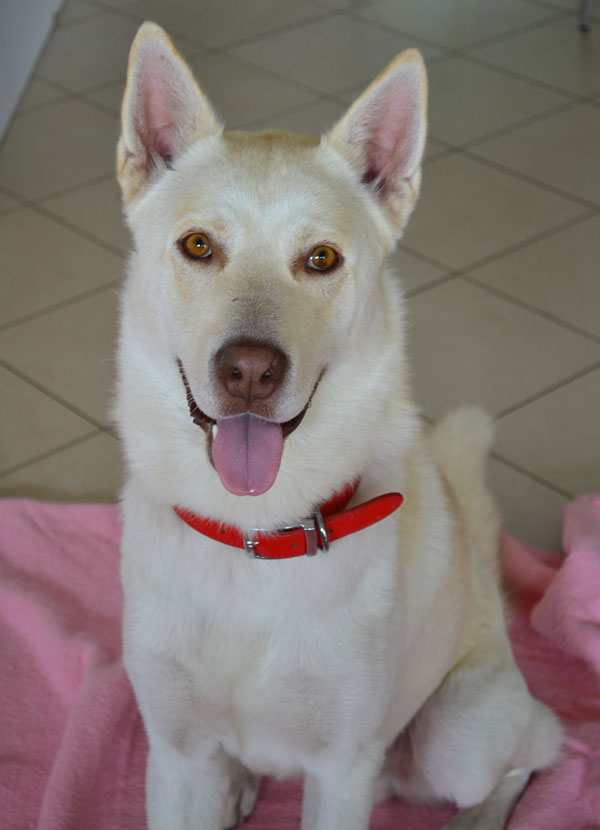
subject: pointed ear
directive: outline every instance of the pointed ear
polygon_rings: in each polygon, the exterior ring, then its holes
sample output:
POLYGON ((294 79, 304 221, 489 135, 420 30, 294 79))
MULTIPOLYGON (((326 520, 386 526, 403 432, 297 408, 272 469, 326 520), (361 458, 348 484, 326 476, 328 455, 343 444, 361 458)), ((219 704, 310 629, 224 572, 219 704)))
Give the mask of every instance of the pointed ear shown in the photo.
POLYGON ((189 145, 200 138, 217 133, 222 129, 208 101, 199 88, 190 70, 165 32, 155 24, 146 21, 140 28, 131 47, 126 88, 122 108, 122 131, 117 150, 117 174, 126 202, 132 199, 149 179, 168 168, 189 145))
POLYGON ((373 190, 386 208, 393 225, 398 232, 404 227, 418 196, 421 174, 421 163, 426 136, 427 83, 423 59, 417 50, 411 49, 398 56, 355 102, 330 133, 323 137, 323 142, 329 145, 345 158, 360 176, 365 185, 373 190))

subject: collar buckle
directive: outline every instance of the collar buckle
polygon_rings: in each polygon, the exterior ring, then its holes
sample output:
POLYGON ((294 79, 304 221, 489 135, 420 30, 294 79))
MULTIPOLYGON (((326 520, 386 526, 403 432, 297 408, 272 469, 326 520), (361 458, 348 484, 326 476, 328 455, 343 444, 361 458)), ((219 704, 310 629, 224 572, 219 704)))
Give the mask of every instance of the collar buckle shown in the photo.
MULTIPOLYGON (((317 555, 320 546, 325 552, 329 550, 329 539, 324 519, 321 511, 317 509, 312 517, 307 518, 296 524, 282 527, 275 531, 276 534, 300 529, 304 530, 305 546, 305 555, 311 557, 317 555)), ((252 535, 243 534, 243 542, 246 553, 253 559, 269 559, 272 557, 260 555, 256 549, 260 544, 260 540, 254 538, 254 534, 268 532, 260 528, 252 528, 252 535)))

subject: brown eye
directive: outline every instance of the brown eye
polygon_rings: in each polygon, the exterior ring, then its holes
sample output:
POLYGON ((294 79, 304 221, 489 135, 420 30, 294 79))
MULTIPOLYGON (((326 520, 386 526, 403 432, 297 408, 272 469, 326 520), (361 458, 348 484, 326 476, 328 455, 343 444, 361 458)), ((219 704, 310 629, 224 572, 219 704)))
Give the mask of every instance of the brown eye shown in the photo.
POLYGON ((212 251, 208 237, 204 233, 194 232, 183 237, 180 242, 183 252, 189 257, 195 259, 201 259, 211 257, 212 251))
POLYGON ((331 247, 327 245, 319 245, 313 250, 308 259, 307 264, 310 268, 321 272, 325 272, 330 270, 338 263, 339 257, 337 252, 331 247))

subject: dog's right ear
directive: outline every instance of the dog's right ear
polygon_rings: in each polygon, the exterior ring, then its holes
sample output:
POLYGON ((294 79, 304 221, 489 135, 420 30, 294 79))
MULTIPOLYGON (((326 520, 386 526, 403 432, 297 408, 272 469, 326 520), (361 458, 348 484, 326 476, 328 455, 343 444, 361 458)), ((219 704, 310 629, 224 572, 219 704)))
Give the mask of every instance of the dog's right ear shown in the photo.
POLYGON ((199 88, 189 68, 166 33, 156 24, 146 22, 140 28, 132 44, 129 60, 127 83, 122 108, 122 130, 117 149, 117 174, 125 201, 129 202, 149 180, 172 165, 185 149, 198 139, 221 132, 222 128, 208 101, 199 88))
POLYGON ((386 211, 397 234, 402 231, 418 196, 421 177, 421 164, 426 135, 427 83, 424 62, 418 50, 410 49, 400 54, 354 103, 334 128, 321 140, 345 158, 354 169, 364 184, 375 194, 386 211))

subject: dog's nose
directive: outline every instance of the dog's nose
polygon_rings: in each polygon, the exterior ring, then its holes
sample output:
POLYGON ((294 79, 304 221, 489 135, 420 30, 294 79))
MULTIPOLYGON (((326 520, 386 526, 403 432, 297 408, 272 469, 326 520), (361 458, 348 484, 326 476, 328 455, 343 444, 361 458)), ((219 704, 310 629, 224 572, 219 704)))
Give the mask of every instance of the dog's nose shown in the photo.
POLYGON ((274 346, 253 342, 244 341, 231 343, 219 351, 216 357, 217 363, 217 375, 220 383, 230 397, 243 400, 249 409, 254 402, 267 399, 281 386, 286 372, 288 361, 283 352, 274 346))

